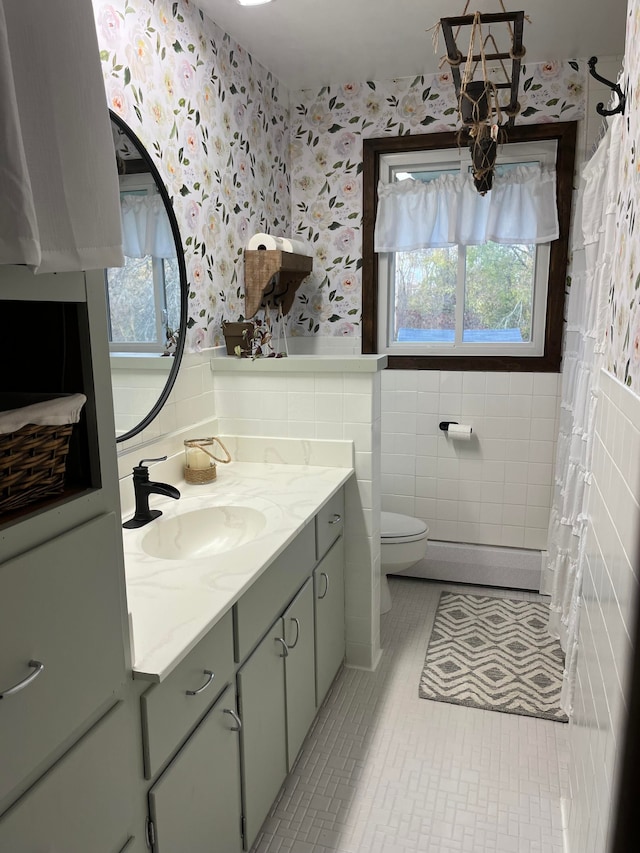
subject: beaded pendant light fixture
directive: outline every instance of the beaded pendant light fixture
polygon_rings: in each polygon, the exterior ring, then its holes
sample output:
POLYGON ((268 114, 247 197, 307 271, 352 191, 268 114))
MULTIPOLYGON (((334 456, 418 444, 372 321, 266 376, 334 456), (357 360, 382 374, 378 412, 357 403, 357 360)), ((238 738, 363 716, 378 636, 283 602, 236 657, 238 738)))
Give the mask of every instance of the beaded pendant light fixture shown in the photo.
POLYGON ((498 0, 502 11, 492 13, 476 11, 472 14, 466 14, 471 0, 467 0, 462 16, 442 18, 436 26, 435 42, 441 29, 447 52, 440 62, 450 66, 457 99, 459 120, 469 141, 475 187, 483 196, 492 186, 498 143, 506 141, 507 129, 513 126, 520 109, 518 97, 521 63, 525 53, 522 39, 525 19, 529 20, 523 11, 507 12, 502 0, 498 0), (465 46, 465 53, 459 48, 458 41, 465 46))

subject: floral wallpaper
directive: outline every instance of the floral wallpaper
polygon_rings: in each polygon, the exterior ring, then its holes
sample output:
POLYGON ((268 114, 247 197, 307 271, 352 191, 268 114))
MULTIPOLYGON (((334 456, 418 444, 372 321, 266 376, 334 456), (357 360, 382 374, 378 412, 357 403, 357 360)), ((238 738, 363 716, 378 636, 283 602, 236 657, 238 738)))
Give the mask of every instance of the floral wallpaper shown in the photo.
POLYGON ((621 85, 626 94, 626 106, 622 129, 620 170, 618 183, 616 251, 609 295, 609 318, 605 354, 605 368, 640 396, 640 240, 635 229, 635 218, 640 206, 640 159, 638 148, 640 129, 640 55, 637 48, 640 43, 640 0, 629 0, 625 52, 625 69, 621 85))
MULTIPOLYGON (((362 140, 366 138, 453 130, 456 126, 456 101, 451 73, 447 71, 438 75, 403 78, 385 82, 348 82, 341 86, 324 87, 318 91, 305 90, 293 94, 291 108, 291 185, 293 232, 295 237, 306 242, 314 256, 314 272, 300 287, 289 320, 289 335, 360 335, 361 289, 362 140)), ((522 111, 517 123, 530 123, 579 120, 584 118, 584 100, 587 65, 585 61, 550 61, 522 66, 520 100, 522 111)))
MULTIPOLYGON (((244 314, 243 251, 251 234, 262 231, 303 240, 314 257, 314 272, 302 283, 287 322, 289 335, 360 335, 361 306, 361 199, 362 139, 366 137, 452 130, 456 121, 454 90, 449 73, 379 82, 355 82, 296 93, 289 107, 289 93, 276 79, 188 0, 93 0, 108 106, 122 116, 150 152, 168 188, 182 234, 189 284, 188 350, 222 343, 222 319, 237 320, 244 314)), ((584 117, 585 61, 551 62, 523 65, 519 122, 574 120, 584 117)))
POLYGON ((251 234, 264 231, 283 236, 290 234, 290 197, 288 167, 288 90, 188 0, 93 0, 108 106, 121 116, 150 152, 171 196, 182 236, 189 284, 189 310, 187 350, 223 343, 221 324, 223 319, 236 320, 242 314, 244 294, 243 251, 251 234))

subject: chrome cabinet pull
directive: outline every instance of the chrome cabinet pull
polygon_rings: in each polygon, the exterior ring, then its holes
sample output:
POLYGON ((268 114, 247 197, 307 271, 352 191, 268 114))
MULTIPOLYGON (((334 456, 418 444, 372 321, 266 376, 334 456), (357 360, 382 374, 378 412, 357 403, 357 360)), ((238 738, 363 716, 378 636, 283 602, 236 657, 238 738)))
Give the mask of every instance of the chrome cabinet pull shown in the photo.
POLYGON ((321 572, 320 574, 325 580, 325 587, 324 591, 322 595, 318 595, 318 599, 323 599, 327 595, 329 587, 329 580, 328 576, 325 572, 321 572))
POLYGON ((283 638, 277 637, 273 640, 282 644, 284 652, 283 653, 280 657, 287 657, 289 652, 289 648, 286 642, 283 638))
POLYGON ((242 727, 242 721, 234 710, 225 708, 222 713, 228 714, 233 718, 236 723, 236 727, 229 730, 232 731, 241 731, 242 727))
POLYGON ((214 672, 206 669, 202 672, 208 676, 206 682, 199 688, 195 690, 189 690, 185 691, 187 696, 194 696, 199 694, 209 687, 212 682, 214 678, 214 672))
POLYGON ((300 635, 300 625, 299 620, 295 617, 291 617, 291 621, 295 624, 296 628, 296 637, 293 643, 288 644, 288 650, 295 648, 298 642, 300 635))
POLYGON ((30 684, 41 674, 45 667, 44 664, 36 660, 29 660, 27 665, 35 670, 32 672, 19 682, 11 687, 0 693, 0 700, 9 696, 17 693, 28 686, 30 684))
POLYGON ((328 524, 333 525, 340 523, 342 520, 342 518, 340 514, 334 513, 333 515, 333 519, 328 521, 328 524))

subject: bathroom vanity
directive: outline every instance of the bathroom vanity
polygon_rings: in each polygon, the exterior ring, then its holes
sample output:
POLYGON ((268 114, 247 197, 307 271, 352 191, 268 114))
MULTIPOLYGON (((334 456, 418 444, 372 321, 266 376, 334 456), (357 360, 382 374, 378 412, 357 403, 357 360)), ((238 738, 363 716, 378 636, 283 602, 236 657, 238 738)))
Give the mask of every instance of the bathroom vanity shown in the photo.
POLYGON ((236 462, 210 488, 179 483, 180 501, 159 500, 153 506, 163 507, 163 516, 140 530, 123 530, 134 652, 133 672, 138 694, 145 787, 148 793, 147 837, 155 852, 206 850, 214 837, 217 849, 226 853, 250 849, 344 658, 344 483, 351 475, 351 470, 236 462), (169 559, 154 554, 163 525, 171 531, 174 548, 169 559), (218 526, 206 530, 196 526, 215 518, 218 526), (258 516, 265 518, 265 527, 256 531, 258 516))

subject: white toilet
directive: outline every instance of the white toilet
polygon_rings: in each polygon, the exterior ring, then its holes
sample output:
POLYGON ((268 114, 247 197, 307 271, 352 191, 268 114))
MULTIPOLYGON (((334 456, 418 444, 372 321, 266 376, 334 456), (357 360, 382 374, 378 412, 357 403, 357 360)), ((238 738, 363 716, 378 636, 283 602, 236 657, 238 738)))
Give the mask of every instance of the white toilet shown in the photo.
POLYGON ((380 591, 381 613, 387 612, 391 607, 391 598, 386 574, 394 574, 410 567, 425 557, 428 543, 428 528, 425 522, 420 519, 397 513, 381 511, 381 586, 380 591))

